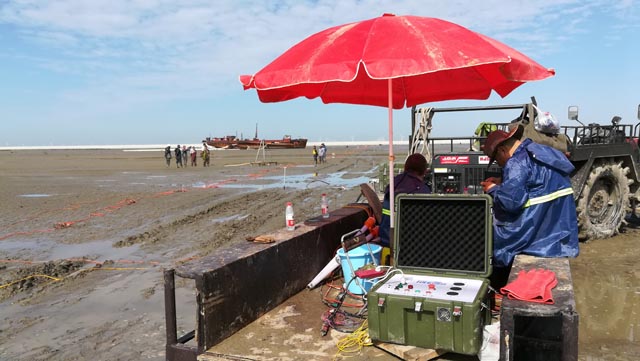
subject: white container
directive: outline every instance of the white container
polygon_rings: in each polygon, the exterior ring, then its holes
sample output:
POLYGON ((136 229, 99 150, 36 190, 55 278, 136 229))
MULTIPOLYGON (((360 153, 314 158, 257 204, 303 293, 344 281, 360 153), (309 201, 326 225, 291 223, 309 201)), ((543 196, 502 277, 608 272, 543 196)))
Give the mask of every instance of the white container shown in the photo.
POLYGON ((285 214, 286 226, 287 230, 291 231, 295 230, 295 224, 293 207, 291 202, 288 202, 286 206, 285 214))
POLYGON ((329 218, 330 214, 329 213, 329 209, 328 202, 326 194, 323 193, 322 196, 321 203, 321 207, 322 217, 325 218, 329 218))

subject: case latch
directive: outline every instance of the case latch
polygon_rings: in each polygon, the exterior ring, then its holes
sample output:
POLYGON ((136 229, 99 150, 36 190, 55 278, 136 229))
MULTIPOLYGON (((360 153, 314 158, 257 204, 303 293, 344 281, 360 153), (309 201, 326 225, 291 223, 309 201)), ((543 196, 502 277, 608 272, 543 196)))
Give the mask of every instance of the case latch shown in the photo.
POLYGON ((460 306, 454 306, 453 312, 453 316, 458 317, 462 315, 462 311, 460 306))
POLYGON ((378 307, 383 307, 385 302, 385 298, 379 298, 378 301, 378 307))
POLYGON ((422 302, 415 302, 415 304, 414 308, 415 312, 420 312, 422 309, 422 302))

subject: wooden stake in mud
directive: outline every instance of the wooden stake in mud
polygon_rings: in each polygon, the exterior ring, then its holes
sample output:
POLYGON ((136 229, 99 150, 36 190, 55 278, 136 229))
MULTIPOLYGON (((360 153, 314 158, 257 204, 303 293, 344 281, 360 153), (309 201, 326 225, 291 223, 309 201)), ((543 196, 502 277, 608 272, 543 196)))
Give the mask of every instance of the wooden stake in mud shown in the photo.
POLYGON ((283 189, 286 189, 286 171, 287 167, 285 165, 284 169, 283 182, 283 189))

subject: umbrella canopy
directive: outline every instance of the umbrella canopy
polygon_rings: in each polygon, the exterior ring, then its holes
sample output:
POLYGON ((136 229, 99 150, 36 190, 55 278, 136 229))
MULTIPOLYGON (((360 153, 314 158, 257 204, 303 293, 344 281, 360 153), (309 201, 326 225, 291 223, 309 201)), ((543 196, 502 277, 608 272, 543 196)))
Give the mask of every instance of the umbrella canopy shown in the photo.
POLYGON ((554 74, 554 70, 545 68, 521 53, 497 41, 456 24, 435 18, 385 15, 377 18, 330 28, 310 36, 288 50, 253 76, 243 75, 240 80, 245 89, 255 88, 262 102, 278 102, 304 96, 310 99, 320 97, 324 103, 343 103, 388 106, 387 79, 393 79, 392 93, 392 108, 399 109, 429 102, 458 99, 487 99, 493 89, 503 98, 524 82, 543 79, 554 74))
MULTIPOLYGON (((389 169, 393 170, 393 110, 434 101, 461 99, 487 99, 493 90, 503 97, 525 82, 544 79, 555 74, 554 70, 545 68, 523 54, 493 39, 453 23, 434 18, 385 14, 381 17, 330 28, 310 36, 292 47, 254 75, 241 75, 240 80, 245 90, 255 87, 261 102, 280 102, 304 96, 310 99, 320 97, 324 103, 341 103, 371 105, 388 107, 389 137, 389 169)), ((394 183, 391 175, 390 180, 391 210, 394 210, 394 183)), ((392 228, 394 223, 394 211, 391 215, 392 228)))

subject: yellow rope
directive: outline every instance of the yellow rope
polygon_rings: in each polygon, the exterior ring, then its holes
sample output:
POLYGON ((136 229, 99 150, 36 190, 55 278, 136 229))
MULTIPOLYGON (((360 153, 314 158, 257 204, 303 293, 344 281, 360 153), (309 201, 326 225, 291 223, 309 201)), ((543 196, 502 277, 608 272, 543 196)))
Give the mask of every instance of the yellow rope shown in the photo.
POLYGON ((51 279, 55 281, 61 281, 62 279, 63 278, 58 278, 43 274, 34 274, 12 282, 8 283, 9 284, 0 285, 0 289, 7 287, 25 280, 32 278, 39 277, 43 277, 51 279))
POLYGON ((341 353, 355 353, 360 352, 363 347, 373 345, 368 333, 368 323, 366 319, 357 330, 337 341, 337 345, 338 351, 334 357, 334 360, 338 359, 341 353))
MULTIPOLYGON (((55 281, 60 281, 65 278, 59 278, 43 274, 34 274, 12 282, 2 285, 0 285, 0 289, 8 287, 12 285, 31 278, 39 277, 43 277, 51 279, 55 281)), ((90 268, 79 270, 79 272, 93 271, 96 270, 146 270, 150 268, 141 268, 133 267, 129 268, 115 267, 93 267, 95 268, 90 268)))

